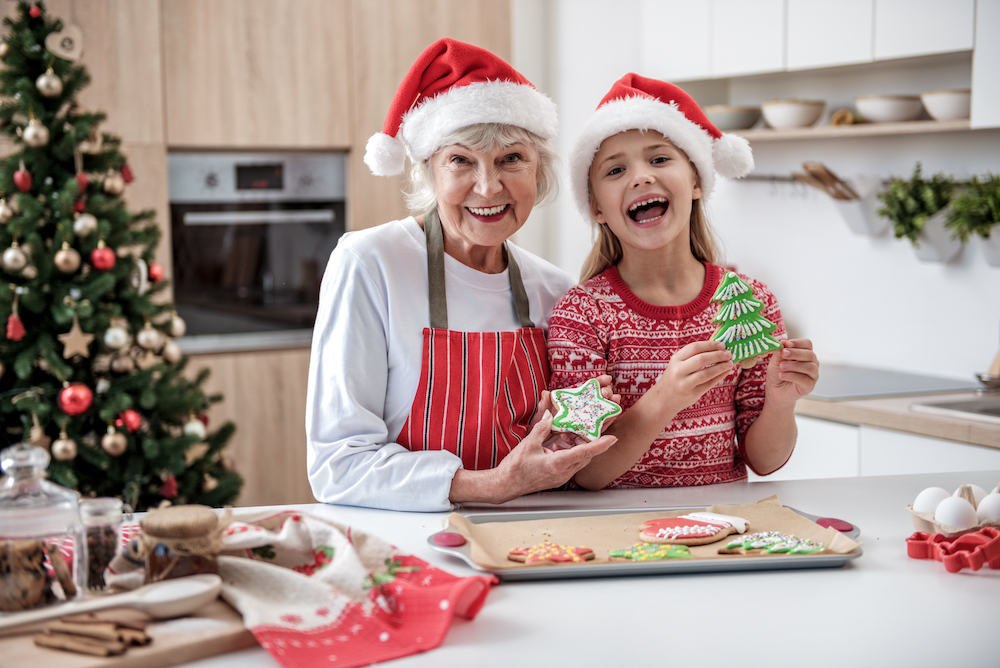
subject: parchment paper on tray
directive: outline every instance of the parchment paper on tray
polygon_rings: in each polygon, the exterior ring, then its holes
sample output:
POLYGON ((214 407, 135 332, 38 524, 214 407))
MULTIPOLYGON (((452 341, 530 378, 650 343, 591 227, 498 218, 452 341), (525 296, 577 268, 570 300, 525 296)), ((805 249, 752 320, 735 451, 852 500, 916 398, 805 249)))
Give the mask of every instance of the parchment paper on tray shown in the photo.
MULTIPOLYGON (((626 548, 639 542, 640 524, 648 520, 678 516, 697 511, 707 511, 745 518, 749 524, 747 532, 777 531, 821 543, 827 547, 826 551, 814 554, 848 554, 862 545, 834 529, 825 528, 785 507, 773 496, 751 504, 735 505, 714 505, 709 507, 666 511, 643 511, 618 514, 499 522, 472 523, 458 513, 452 513, 447 520, 451 530, 462 534, 470 542, 473 561, 486 569, 535 568, 550 564, 525 564, 507 560, 507 552, 513 548, 531 546, 546 540, 559 544, 590 547, 596 554, 595 559, 586 564, 621 562, 608 556, 610 550, 626 548)), ((692 559, 755 559, 758 555, 719 555, 718 551, 729 539, 691 547, 692 559)), ((811 555, 772 555, 795 559, 809 559, 811 555)))

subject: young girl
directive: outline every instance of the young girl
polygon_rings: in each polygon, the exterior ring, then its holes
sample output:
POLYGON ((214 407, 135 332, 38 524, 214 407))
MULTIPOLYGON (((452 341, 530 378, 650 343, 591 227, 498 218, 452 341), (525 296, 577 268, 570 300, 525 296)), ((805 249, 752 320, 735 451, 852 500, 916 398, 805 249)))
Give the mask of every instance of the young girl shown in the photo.
POLYGON ((569 290, 556 305, 550 321, 548 345, 552 388, 571 387, 599 374, 610 374, 625 411, 608 429, 619 441, 574 476, 577 484, 587 488, 697 485, 745 480, 747 465, 757 474, 771 474, 789 459, 796 440, 794 402, 812 390, 818 377, 818 362, 809 339, 788 340, 777 301, 762 282, 740 275, 764 305, 760 313, 778 326, 772 334, 783 347, 748 370, 734 363, 724 344, 709 340, 716 328, 712 319, 718 307, 710 301, 725 274, 701 205, 714 186, 715 172, 733 178, 745 175, 754 167, 750 147, 744 138, 720 133, 689 95, 672 84, 629 74, 617 82, 585 125, 573 151, 571 165, 572 186, 579 209, 597 224, 599 238, 585 264, 581 284, 569 290))

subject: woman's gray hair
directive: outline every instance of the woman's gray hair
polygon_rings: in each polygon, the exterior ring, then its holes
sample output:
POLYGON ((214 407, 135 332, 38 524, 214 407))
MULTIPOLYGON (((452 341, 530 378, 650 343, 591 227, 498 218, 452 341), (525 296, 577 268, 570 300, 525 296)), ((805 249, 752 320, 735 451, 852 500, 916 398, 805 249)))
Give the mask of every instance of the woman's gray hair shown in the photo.
MULTIPOLYGON (((438 151, 447 146, 459 144, 475 150, 492 150, 500 147, 505 148, 519 143, 533 145, 538 154, 538 181, 535 205, 540 206, 554 200, 558 192, 557 155, 550 142, 521 127, 506 124, 486 123, 467 126, 456 131, 444 139, 438 151)), ((408 189, 404 192, 406 203, 412 215, 424 215, 437 207, 436 190, 429 163, 433 157, 425 161, 412 161, 408 176, 408 189)))

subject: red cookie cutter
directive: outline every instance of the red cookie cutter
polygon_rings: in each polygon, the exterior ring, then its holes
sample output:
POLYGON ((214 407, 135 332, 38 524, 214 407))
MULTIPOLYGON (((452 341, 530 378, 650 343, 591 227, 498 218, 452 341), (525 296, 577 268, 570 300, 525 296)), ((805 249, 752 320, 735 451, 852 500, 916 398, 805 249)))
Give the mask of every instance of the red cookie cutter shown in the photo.
POLYGON ((948 572, 955 573, 967 568, 977 571, 985 565, 992 569, 1000 569, 1000 531, 992 527, 984 527, 976 531, 954 538, 949 538, 941 534, 930 534, 923 532, 916 532, 906 539, 908 556, 915 559, 934 559, 943 563, 948 572))

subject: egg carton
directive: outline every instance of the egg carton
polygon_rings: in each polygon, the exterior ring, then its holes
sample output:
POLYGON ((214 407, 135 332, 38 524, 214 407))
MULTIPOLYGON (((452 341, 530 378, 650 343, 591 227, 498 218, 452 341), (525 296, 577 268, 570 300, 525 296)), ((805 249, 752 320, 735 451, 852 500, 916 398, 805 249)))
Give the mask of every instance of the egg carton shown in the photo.
MULTIPOLYGON (((939 534, 951 538, 974 532, 986 527, 1000 529, 1000 522, 987 519, 969 528, 957 528, 936 521, 933 513, 924 513, 915 511, 912 504, 908 504, 906 508, 910 513, 913 526, 918 531, 930 534, 939 534)), ((961 485, 958 494, 967 500, 975 507, 975 501, 971 485, 961 485)))

